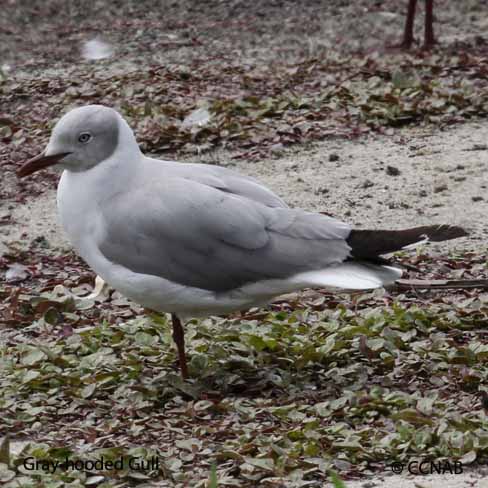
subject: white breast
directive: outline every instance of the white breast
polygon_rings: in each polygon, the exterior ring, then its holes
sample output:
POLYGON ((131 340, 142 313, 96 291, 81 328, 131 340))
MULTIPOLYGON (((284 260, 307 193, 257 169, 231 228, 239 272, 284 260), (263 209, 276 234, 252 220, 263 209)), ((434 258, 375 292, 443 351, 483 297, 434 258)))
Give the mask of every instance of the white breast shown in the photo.
POLYGON ((97 209, 98 205, 96 200, 89 190, 90 186, 84 184, 84 177, 85 173, 72 173, 64 171, 58 185, 57 196, 57 205, 61 223, 71 243, 86 260, 83 249, 87 237, 93 238, 96 234, 97 228, 100 224, 100 219, 97 209))

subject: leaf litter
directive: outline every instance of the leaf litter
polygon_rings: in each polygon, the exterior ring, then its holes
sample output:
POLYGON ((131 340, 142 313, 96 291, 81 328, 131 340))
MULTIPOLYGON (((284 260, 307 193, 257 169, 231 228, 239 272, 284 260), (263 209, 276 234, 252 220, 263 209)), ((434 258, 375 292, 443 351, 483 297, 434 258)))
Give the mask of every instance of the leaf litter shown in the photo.
MULTIPOLYGON (((186 328, 192 381, 182 382, 177 372, 174 348, 166 316, 146 316, 141 308, 106 288, 90 294, 95 276, 73 253, 56 253, 37 242, 27 252, 10 248, 0 259, 0 434, 16 440, 1 443, 0 479, 7 487, 49 482, 49 486, 207 486, 321 486, 337 472, 346 480, 384 470, 387 463, 415 458, 460 460, 464 463, 487 463, 488 445, 486 408, 488 343, 487 294, 476 290, 444 291, 381 291, 348 295, 312 290, 283 297, 266 309, 190 322, 186 328), (134 471, 125 467, 116 472, 60 471, 50 475, 25 471, 24 462, 30 456, 40 460, 77 459, 160 458, 159 468, 134 471)), ((153 57, 143 66, 117 67, 113 57, 76 65, 82 34, 60 14, 58 35, 71 41, 59 44, 58 69, 51 70, 42 42, 30 47, 37 61, 12 59, 1 72, 0 156, 6 179, 11 176, 22 160, 37 153, 60 114, 76 104, 103 103, 116 107, 129 119, 144 150, 174 156, 197 153, 221 147, 232 150, 235 157, 253 160, 289 146, 332 137, 354 138, 369 133, 393 133, 398 127, 422 125, 445 126, 488 115, 486 45, 477 37, 432 51, 406 53, 348 49, 339 41, 336 49, 323 48, 318 41, 304 56, 304 46, 270 46, 271 60, 264 50, 251 57, 243 47, 238 55, 213 36, 204 8, 215 8, 217 17, 223 14, 218 5, 196 7, 189 13, 203 29, 198 34, 187 27, 183 9, 180 28, 163 30, 158 42, 168 50, 169 63, 153 57)), ((441 255, 401 253, 395 259, 416 265, 422 279, 486 278, 486 257, 471 252, 441 255)), ((150 49, 149 20, 137 10, 113 23, 106 42, 122 57, 125 49, 150 49), (117 44, 116 39, 125 33, 137 41, 117 44)), ((44 174, 12 190, 0 189, 2 200, 20 202, 57 184, 54 175, 44 174)), ((244 22, 238 1, 233 5, 244 36, 274 30, 273 17, 250 12, 258 22, 244 22)), ((92 18, 93 32, 108 25, 103 13, 92 18)), ((311 17, 294 25, 313 30, 321 18, 311 17)), ((219 19, 224 32, 235 32, 233 21, 219 19)), ((385 2, 384 9, 395 12, 395 2, 385 2)), ((13 11, 10 31, 19 27, 13 11)), ((377 8, 357 1, 357 8, 377 8)), ((0 223, 12 225, 7 214, 0 223)), ((40 13, 28 10, 26 18, 40 13)))
MULTIPOLYGON (((186 333, 192 381, 181 382, 167 317, 146 314, 114 292, 86 306, 66 290, 87 294, 91 288, 84 284, 94 277, 73 254, 46 260, 23 287, 3 281, 0 290, 3 301, 0 312, 3 319, 0 378, 1 433, 29 440, 15 456, 5 477, 20 483, 26 474, 22 466, 25 458, 57 459, 61 445, 75 459, 96 459, 107 455, 132 457, 134 449, 143 449, 147 459, 157 455, 161 462, 159 471, 103 473, 104 482, 134 484, 153 479, 174 486, 203 483, 215 464, 219 484, 234 486, 277 486, 289 479, 300 486, 318 486, 335 469, 345 479, 384 469, 388 463, 419 455, 428 459, 461 459, 466 463, 486 461, 488 452, 487 419, 481 399, 486 387, 488 348, 488 294, 466 289, 455 293, 410 291, 334 294, 319 290, 286 295, 265 310, 189 322, 186 333)), ((396 256, 399 261, 415 262, 421 273, 433 278, 456 276, 461 268, 466 279, 486 273, 486 264, 472 256, 436 256, 407 253, 396 256)), ((53 483, 97 484, 91 472, 68 471, 50 474, 53 483)), ((33 269, 34 254, 26 252, 4 258, 4 269, 11 260, 33 269)))

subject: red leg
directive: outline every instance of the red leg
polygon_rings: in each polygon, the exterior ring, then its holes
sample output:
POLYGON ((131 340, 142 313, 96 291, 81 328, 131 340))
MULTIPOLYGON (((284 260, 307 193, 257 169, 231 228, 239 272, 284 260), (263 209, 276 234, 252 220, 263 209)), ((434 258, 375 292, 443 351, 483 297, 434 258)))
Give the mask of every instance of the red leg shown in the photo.
POLYGON ((431 48, 435 43, 434 33, 433 26, 433 0, 425 0, 425 20, 424 43, 424 48, 427 49, 431 48))
POLYGON ((185 351, 184 336, 184 331, 180 321, 176 314, 171 314, 172 320, 172 324, 173 332, 172 336, 177 347, 178 357, 181 375, 184 380, 188 378, 188 371, 185 351))
POLYGON ((413 32, 415 13, 417 0, 409 0, 407 15, 405 24, 404 35, 402 45, 402 47, 406 49, 410 49, 414 40, 413 36, 413 32))

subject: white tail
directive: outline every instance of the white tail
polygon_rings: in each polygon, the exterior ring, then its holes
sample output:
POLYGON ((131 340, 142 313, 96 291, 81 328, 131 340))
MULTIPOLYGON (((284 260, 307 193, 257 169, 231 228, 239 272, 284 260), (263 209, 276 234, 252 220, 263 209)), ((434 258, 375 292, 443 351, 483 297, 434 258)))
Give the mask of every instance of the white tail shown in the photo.
POLYGON ((347 262, 320 270, 311 271, 297 274, 291 278, 292 281, 305 286, 316 286, 340 288, 350 290, 359 290, 372 289, 393 284, 403 274, 401 270, 393 267, 357 262, 347 262))

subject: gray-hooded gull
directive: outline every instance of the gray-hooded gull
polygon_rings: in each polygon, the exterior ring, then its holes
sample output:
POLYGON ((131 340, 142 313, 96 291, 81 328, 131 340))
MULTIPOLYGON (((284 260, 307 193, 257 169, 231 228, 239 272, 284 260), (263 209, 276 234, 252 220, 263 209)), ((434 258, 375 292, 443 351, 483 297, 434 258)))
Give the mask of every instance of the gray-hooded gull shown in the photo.
POLYGON ((441 241, 467 235, 462 228, 451 226, 426 226, 404 230, 352 230, 348 224, 324 215, 290 208, 270 190, 254 179, 222 167, 157 160, 143 155, 129 126, 116 110, 103 106, 91 105, 72 110, 59 120, 43 153, 25 163, 17 172, 22 177, 53 164, 64 170, 58 186, 57 201, 62 224, 73 246, 94 271, 121 293, 149 309, 172 314, 173 337, 177 345, 180 368, 185 379, 188 375, 184 346, 184 333, 180 320, 188 317, 223 314, 265 304, 278 295, 308 287, 329 287, 353 290, 372 289, 391 284, 403 273, 380 256, 424 240, 441 241))

